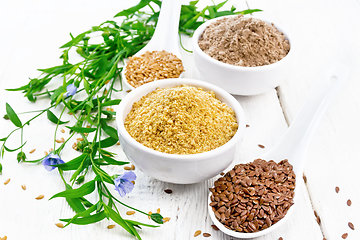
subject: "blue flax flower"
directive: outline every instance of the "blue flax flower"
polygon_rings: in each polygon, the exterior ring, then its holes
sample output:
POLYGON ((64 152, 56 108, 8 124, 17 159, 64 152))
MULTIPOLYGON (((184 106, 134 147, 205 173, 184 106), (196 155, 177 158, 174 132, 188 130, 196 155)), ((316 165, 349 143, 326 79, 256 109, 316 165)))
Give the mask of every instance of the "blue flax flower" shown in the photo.
POLYGON ((56 154, 50 153, 50 154, 46 156, 42 162, 42 164, 45 168, 46 170, 51 171, 57 167, 51 165, 56 165, 66 163, 56 154))
POLYGON ((129 171, 117 177, 114 181, 115 186, 115 190, 119 192, 120 196, 123 197, 128 193, 129 193, 133 190, 134 186, 135 185, 131 182, 136 180, 136 176, 134 172, 129 171))
POLYGON ((69 84, 66 88, 67 92, 65 93, 65 97, 73 96, 77 91, 77 87, 73 84, 69 84))

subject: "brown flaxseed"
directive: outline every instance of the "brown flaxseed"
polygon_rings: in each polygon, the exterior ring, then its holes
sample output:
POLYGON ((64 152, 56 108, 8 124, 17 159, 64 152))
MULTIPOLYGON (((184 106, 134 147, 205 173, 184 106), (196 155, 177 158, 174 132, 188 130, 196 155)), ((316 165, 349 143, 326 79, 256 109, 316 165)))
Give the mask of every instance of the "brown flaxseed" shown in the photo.
POLYGON ((126 215, 134 215, 135 213, 135 211, 128 211, 127 210, 126 215))
POLYGON ((37 150, 35 149, 31 149, 33 150, 29 151, 30 154, 35 152, 37 150))
POLYGON ((61 131, 60 129, 61 133, 65 133, 65 129, 61 129, 61 131))
POLYGON ((62 143, 63 142, 59 139, 54 140, 58 143, 62 143))
POLYGON ((303 178, 305 185, 307 182, 307 176, 306 178, 305 174, 303 174, 303 178))
POLYGON ((217 219, 228 228, 235 231, 244 232, 256 232, 267 228, 281 220, 293 204, 294 191, 295 187, 295 174, 292 166, 286 159, 278 163, 271 161, 257 159, 249 164, 238 164, 224 175, 214 182, 214 187, 210 189, 211 193, 211 206, 217 219))
POLYGON ((209 233, 203 233, 203 236, 206 237, 210 237, 212 235, 209 233))
POLYGON ((349 222, 348 225, 350 228, 350 229, 355 230, 355 228, 352 222, 349 222))
POLYGON ((127 166, 124 166, 124 170, 131 170, 131 167, 127 166))
POLYGON ((197 230, 196 232, 195 230, 194 237, 195 237, 199 236, 201 234, 201 230, 197 230))
POLYGON ((214 230, 218 231, 219 229, 216 225, 212 224, 211 226, 214 230))
POLYGON ((128 83, 135 88, 144 84, 150 82, 163 79, 172 78, 178 78, 183 71, 184 73, 184 68, 181 60, 176 55, 167 52, 163 50, 164 51, 158 51, 146 52, 140 56, 136 56, 130 57, 125 69, 125 76, 128 83))
POLYGON ((261 144, 259 144, 257 145, 261 148, 265 148, 265 146, 261 144))
POLYGON ((134 103, 130 112, 126 117, 124 125, 128 133, 137 141, 147 147, 158 151, 173 154, 194 154, 212 150, 223 145, 231 139, 235 134, 238 127, 234 111, 224 103, 217 99, 214 92, 208 92, 204 91, 200 88, 183 85, 182 86, 159 88, 141 98, 140 101, 134 103))
POLYGON ((108 225, 107 228, 109 229, 113 229, 115 226, 113 223, 112 225, 108 225))
POLYGON ((22 187, 21 188, 24 190, 26 190, 26 185, 24 184, 20 186, 22 187))
POLYGON ((283 237, 279 237, 279 240, 283 240, 283 237))
POLYGON ((347 205, 350 206, 352 205, 352 203, 350 199, 347 200, 347 205))
POLYGON ((339 193, 340 189, 337 185, 335 188, 336 193, 339 193))
POLYGON ((344 233, 341 237, 344 239, 346 239, 348 237, 348 233, 344 233))
POLYGON ((171 194, 172 192, 172 190, 170 189, 165 189, 164 192, 168 194, 171 194))
POLYGON ((4 181, 4 185, 6 185, 10 182, 10 178, 4 181))
POLYGON ((56 226, 60 228, 63 228, 64 227, 63 223, 55 223, 56 226))

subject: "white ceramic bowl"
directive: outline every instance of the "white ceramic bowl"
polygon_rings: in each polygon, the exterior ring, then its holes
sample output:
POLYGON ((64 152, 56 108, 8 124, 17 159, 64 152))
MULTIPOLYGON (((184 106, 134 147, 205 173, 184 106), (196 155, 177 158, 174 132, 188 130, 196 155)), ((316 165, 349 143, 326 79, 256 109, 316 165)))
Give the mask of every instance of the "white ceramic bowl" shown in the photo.
MULTIPOLYGON (((198 45, 198 41, 207 26, 221 18, 232 17, 230 16, 226 16, 213 19, 206 22, 199 26, 194 33, 192 40, 194 58, 196 67, 201 75, 201 79, 221 87, 232 94, 239 95, 254 95, 263 93, 275 88, 290 75, 293 61, 294 44, 288 33, 276 24, 273 25, 280 31, 283 32, 290 45, 290 51, 284 58, 277 62, 269 65, 254 67, 244 67, 227 64, 214 59, 202 51, 198 45)), ((268 23, 272 23, 262 19, 260 19, 268 23)))
POLYGON ((243 110, 237 100, 224 90, 212 84, 203 81, 183 78, 179 79, 167 79, 148 83, 135 89, 123 98, 117 109, 116 120, 120 143, 124 152, 132 163, 139 169, 145 173, 159 180, 172 183, 187 184, 195 183, 204 181, 213 177, 225 170, 233 161, 236 151, 242 138, 246 123, 243 110), (131 137, 124 127, 124 121, 127 115, 130 111, 134 102, 138 101, 143 96, 159 87, 173 87, 184 84, 202 88, 206 91, 213 91, 218 99, 225 103, 234 110, 238 124, 238 129, 235 135, 225 144, 213 150, 197 154, 184 155, 170 154, 157 151, 144 146, 131 137))

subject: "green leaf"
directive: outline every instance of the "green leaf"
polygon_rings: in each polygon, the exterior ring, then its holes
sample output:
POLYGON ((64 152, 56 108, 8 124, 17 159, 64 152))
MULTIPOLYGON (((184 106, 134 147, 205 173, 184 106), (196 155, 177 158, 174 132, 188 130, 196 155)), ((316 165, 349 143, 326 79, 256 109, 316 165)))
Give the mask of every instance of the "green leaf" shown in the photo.
POLYGON ((115 222, 121 226, 127 231, 131 234, 135 236, 135 235, 132 230, 121 216, 117 213, 111 208, 106 205, 104 205, 104 209, 109 217, 115 222))
MULTIPOLYGON (((85 207, 83 206, 82 201, 78 198, 66 198, 66 200, 71 208, 77 213, 78 213, 86 211, 85 207)), ((65 183, 66 189, 69 190, 73 188, 69 185, 70 184, 65 183)))
POLYGON ((105 132, 106 133, 111 137, 118 140, 118 134, 116 129, 112 127, 107 125, 106 121, 103 119, 101 119, 100 122, 101 127, 105 132))
POLYGON ((99 144, 101 148, 105 148, 110 147, 114 145, 118 142, 118 139, 112 138, 113 137, 109 137, 105 139, 104 139, 99 142, 101 144, 99 144))
POLYGON ((67 223, 64 227, 68 226, 73 221, 78 218, 80 217, 84 217, 90 215, 90 213, 94 212, 97 209, 98 205, 99 204, 95 204, 90 207, 85 211, 78 213, 75 215, 74 216, 74 217, 69 220, 70 219, 59 219, 62 221, 68 222, 67 223))
POLYGON ((13 152, 18 150, 22 148, 26 143, 25 141, 22 145, 15 149, 10 149, 4 145, 3 145, 5 150, 9 152, 13 152))
POLYGON ((0 176, 2 174, 2 170, 3 168, 1 162, 0 164, 0 176))
POLYGON ((87 31, 78 35, 77 37, 73 38, 71 34, 70 35, 72 38, 73 39, 59 48, 67 48, 75 45, 81 41, 86 35, 86 34, 91 33, 91 30, 87 31))
POLYGON ((57 197, 74 198, 82 197, 91 193, 95 190, 95 181, 93 180, 90 181, 84 184, 80 187, 76 189, 71 189, 63 191, 52 196, 49 200, 57 197))
POLYGON ((145 224, 143 223, 131 220, 125 220, 124 218, 125 221, 132 224, 133 225, 139 225, 149 227, 154 227, 152 228, 159 227, 161 226, 156 225, 145 224))
POLYGON ((150 0, 141 0, 138 4, 130 8, 124 10, 116 14, 114 17, 127 16, 129 16, 144 7, 150 3, 150 0))
POLYGON ((49 110, 47 110, 47 118, 52 122, 56 124, 60 124, 58 125, 64 124, 69 122, 70 121, 63 122, 65 121, 61 121, 49 110))
POLYGON ((81 165, 83 161, 89 157, 88 154, 83 153, 83 154, 65 163, 56 165, 59 169, 61 169, 65 171, 71 170, 75 170, 81 165))
POLYGON ((103 103, 101 103, 101 105, 102 107, 115 105, 119 105, 121 101, 121 99, 117 99, 113 100, 110 100, 103 103))
POLYGON ((158 213, 152 213, 150 216, 153 221, 159 224, 163 224, 163 217, 158 213))
POLYGON ((22 124, 20 120, 15 112, 7 102, 6 105, 6 111, 9 118, 13 124, 17 127, 21 128, 22 126, 22 124))
POLYGON ((72 220, 70 219, 60 219, 60 221, 68 222, 72 221, 70 222, 73 224, 81 225, 85 225, 95 223, 103 220, 106 216, 105 212, 103 211, 101 211, 95 214, 79 218, 77 218, 71 221, 72 220))
POLYGON ((106 156, 102 154, 102 159, 111 165, 120 165, 118 166, 124 165, 130 163, 128 162, 118 161, 110 157, 106 156))
POLYGON ((90 133, 96 131, 96 128, 92 128, 76 127, 72 127, 66 126, 66 127, 75 132, 80 133, 90 133))

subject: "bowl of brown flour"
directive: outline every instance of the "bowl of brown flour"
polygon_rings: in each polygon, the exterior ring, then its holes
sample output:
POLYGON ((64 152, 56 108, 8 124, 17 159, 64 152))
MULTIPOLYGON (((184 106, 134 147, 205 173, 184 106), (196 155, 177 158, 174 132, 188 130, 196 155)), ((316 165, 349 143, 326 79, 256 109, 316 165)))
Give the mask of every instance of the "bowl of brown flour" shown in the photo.
POLYGON ((277 25, 263 20, 251 17, 246 17, 241 15, 216 18, 206 22, 197 28, 193 36, 193 51, 195 64, 200 74, 201 79, 221 87, 232 94, 239 95, 254 95, 263 93, 271 90, 278 86, 284 80, 289 77, 293 60, 293 42, 285 31, 277 25))

